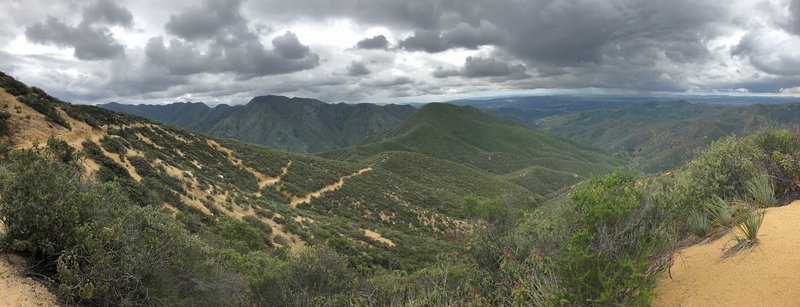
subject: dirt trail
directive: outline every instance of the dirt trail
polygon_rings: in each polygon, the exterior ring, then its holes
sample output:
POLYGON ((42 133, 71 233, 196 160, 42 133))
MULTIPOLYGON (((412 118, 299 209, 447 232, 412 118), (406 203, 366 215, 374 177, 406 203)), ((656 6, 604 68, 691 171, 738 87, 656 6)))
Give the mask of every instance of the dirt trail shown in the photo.
POLYGON ((722 252, 734 245, 733 234, 729 234, 713 242, 688 247, 675 255, 671 271, 672 279, 667 275, 659 283, 653 306, 800 306, 800 273, 798 269, 800 261, 800 201, 796 201, 787 206, 768 209, 759 233, 760 244, 753 249, 742 251, 720 262, 722 252))
POLYGON ((391 240, 382 236, 380 233, 366 229, 362 229, 367 237, 377 242, 393 247, 395 246, 395 243, 391 240))
POLYGON ((353 174, 342 177, 336 182, 324 187, 319 190, 309 193, 304 196, 292 196, 290 204, 295 209, 298 205, 306 203, 310 203, 311 199, 320 197, 322 194, 339 189, 344 185, 344 181, 350 178, 363 174, 372 170, 371 166, 360 170, 353 174))
POLYGON ((43 282, 23 275, 26 265, 26 260, 21 256, 10 254, 0 254, 0 305, 5 306, 58 306, 59 304, 56 296, 47 288, 43 282))
MULTIPOLYGON (((217 142, 209 139, 207 142, 209 146, 222 153, 227 156, 230 161, 256 177, 258 181, 259 190, 267 186, 272 185, 280 181, 281 177, 285 175, 292 163, 290 159, 287 164, 287 165, 281 168, 282 173, 279 175, 274 177, 268 176, 258 171, 251 167, 245 165, 242 160, 238 158, 234 155, 233 151, 221 145, 217 142)), ((257 196, 259 196, 261 192, 257 192, 257 196)))

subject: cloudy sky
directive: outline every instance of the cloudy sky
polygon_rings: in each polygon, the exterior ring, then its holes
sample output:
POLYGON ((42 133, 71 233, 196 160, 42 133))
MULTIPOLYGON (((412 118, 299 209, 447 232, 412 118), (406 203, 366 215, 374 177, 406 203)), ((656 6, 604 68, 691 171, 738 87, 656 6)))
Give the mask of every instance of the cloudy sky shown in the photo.
POLYGON ((516 94, 583 93, 749 93, 800 95, 800 0, 328 0, 104 0, 74 1, 34 0, 4 0, 0 2, 0 70, 68 101, 87 103, 114 101, 126 103, 160 103, 176 101, 203 101, 211 104, 247 102, 252 96, 270 94, 309 97, 329 101, 404 102, 516 94))

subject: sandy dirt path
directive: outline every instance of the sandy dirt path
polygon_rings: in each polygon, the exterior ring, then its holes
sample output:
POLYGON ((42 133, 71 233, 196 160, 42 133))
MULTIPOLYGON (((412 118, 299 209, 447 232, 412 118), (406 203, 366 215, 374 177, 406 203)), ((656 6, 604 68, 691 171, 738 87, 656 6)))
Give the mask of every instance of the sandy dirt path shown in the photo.
POLYGON ((294 208, 301 204, 308 203, 314 198, 318 198, 323 194, 329 192, 339 189, 343 186, 346 180, 372 170, 373 168, 369 167, 361 169, 355 173, 342 177, 336 182, 320 189, 316 191, 308 193, 304 196, 292 196, 291 199, 290 206, 294 208))
POLYGON ((0 306, 59 306, 56 296, 50 292, 43 282, 29 277, 25 277, 23 273, 26 263, 25 259, 19 256, 11 254, 0 254, 0 306))
POLYGON ((800 306, 800 201, 796 201, 787 206, 767 209, 759 235, 760 244, 751 250, 745 250, 723 260, 719 260, 722 253, 736 243, 732 234, 728 234, 713 242, 691 246, 676 254, 671 271, 672 279, 666 273, 658 286, 653 306, 800 306))

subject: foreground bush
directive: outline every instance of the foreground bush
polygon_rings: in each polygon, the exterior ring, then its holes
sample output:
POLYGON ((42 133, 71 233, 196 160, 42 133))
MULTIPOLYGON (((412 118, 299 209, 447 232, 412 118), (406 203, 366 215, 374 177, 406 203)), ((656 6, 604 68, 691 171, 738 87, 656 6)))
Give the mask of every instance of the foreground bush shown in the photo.
POLYGON ((130 202, 114 183, 97 184, 81 182, 77 166, 62 162, 45 149, 14 151, 0 169, 0 215, 7 228, 2 248, 31 256, 37 265, 34 269, 44 275, 54 277, 63 298, 69 303, 111 305, 147 305, 152 304, 185 305, 205 304, 220 305, 236 303, 240 299, 241 278, 236 274, 221 270, 220 260, 212 249, 191 235, 170 217, 150 208, 136 206, 130 202))
POLYGON ((674 249, 674 214, 670 211, 673 207, 671 200, 654 189, 646 190, 633 174, 618 171, 607 176, 591 180, 585 188, 575 191, 572 199, 575 205, 575 221, 570 232, 564 257, 558 261, 561 268, 560 277, 565 288, 567 300, 573 304, 632 305, 648 304, 657 279, 671 264, 671 256, 674 249))

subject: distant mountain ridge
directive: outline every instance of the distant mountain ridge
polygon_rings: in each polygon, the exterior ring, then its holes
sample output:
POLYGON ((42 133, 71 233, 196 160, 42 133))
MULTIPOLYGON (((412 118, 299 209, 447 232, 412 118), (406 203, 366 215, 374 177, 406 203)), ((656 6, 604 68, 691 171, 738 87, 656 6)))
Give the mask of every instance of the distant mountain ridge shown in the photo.
POLYGON ((637 103, 624 106, 600 109, 561 116, 551 117, 540 121, 539 125, 551 133, 568 138, 580 143, 602 148, 628 160, 631 165, 646 172, 657 172, 666 171, 679 166, 697 156, 713 141, 729 135, 744 136, 766 131, 775 128, 786 128, 800 125, 800 103, 737 105, 678 102, 653 102, 637 103))
POLYGON ((159 122, 205 133, 212 136, 234 138, 247 142, 295 152, 320 152, 354 145, 366 138, 386 131, 399 124, 415 112, 415 107, 403 105, 378 105, 366 103, 354 104, 337 103, 331 104, 313 99, 268 95, 255 97, 245 105, 219 105, 212 108, 202 103, 175 103, 164 105, 129 105, 114 103, 103 104, 98 106, 108 109, 144 117, 159 122))

